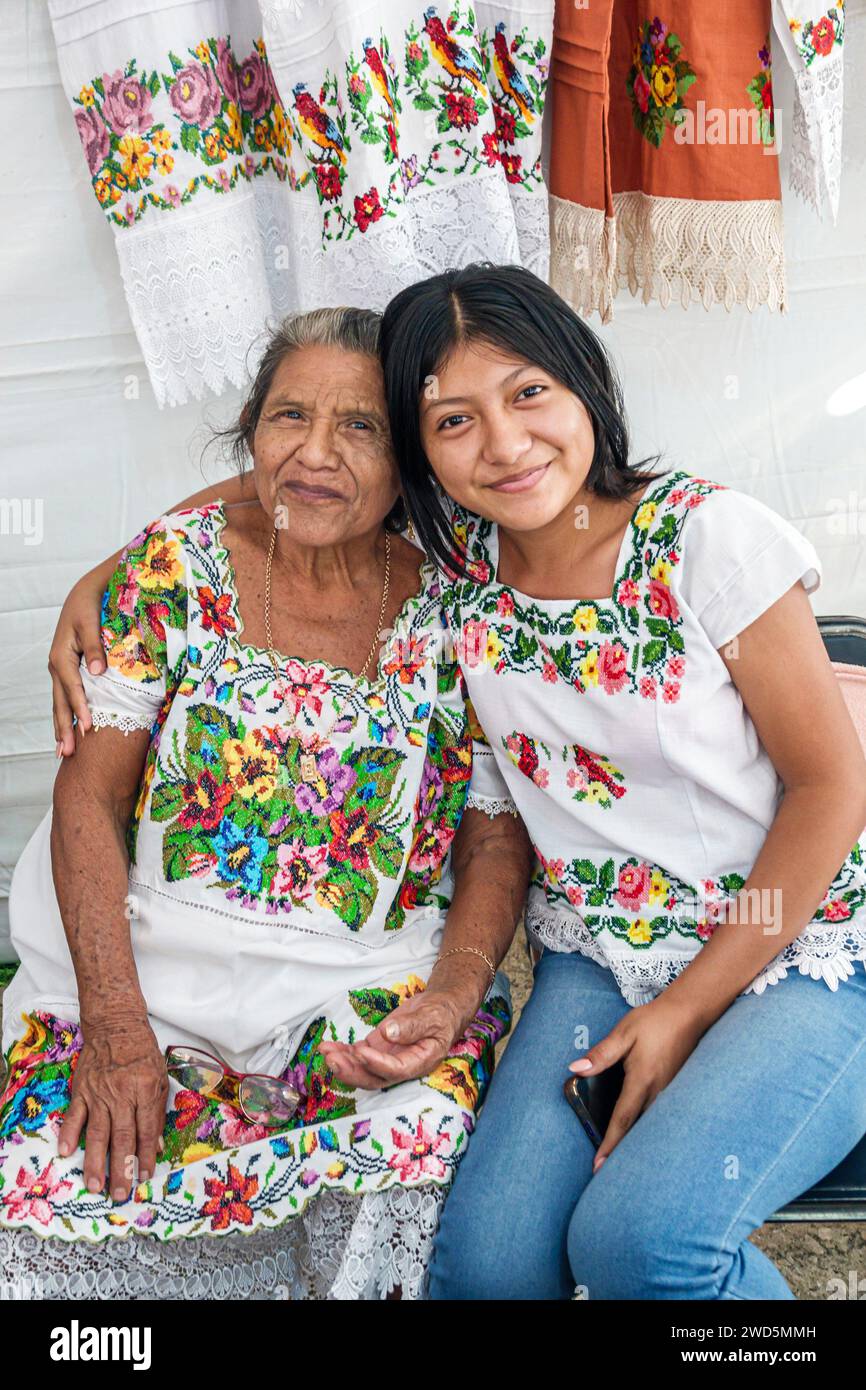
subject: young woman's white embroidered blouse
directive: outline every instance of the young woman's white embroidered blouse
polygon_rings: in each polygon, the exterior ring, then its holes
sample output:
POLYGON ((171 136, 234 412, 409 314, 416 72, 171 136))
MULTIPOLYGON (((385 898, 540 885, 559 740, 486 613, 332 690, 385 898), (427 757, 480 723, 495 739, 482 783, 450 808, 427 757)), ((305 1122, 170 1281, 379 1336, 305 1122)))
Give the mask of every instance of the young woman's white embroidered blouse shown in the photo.
MULTIPOLYGON (((650 485, 636 509, 622 541, 612 595, 604 600, 537 600, 497 582, 497 526, 457 508, 454 515, 454 546, 466 554, 471 578, 446 582, 444 600, 474 710, 490 749, 473 768, 473 805, 514 798, 537 853, 527 913, 529 939, 555 950, 578 950, 611 968, 627 1001, 637 1004, 654 997, 691 960, 714 929, 713 909, 735 894, 748 876, 777 811, 783 787, 718 649, 726 646, 799 580, 811 594, 820 584, 820 562, 813 547, 789 522, 746 495, 679 470, 650 485)), ((809 925, 749 985, 758 994, 796 967, 836 987, 866 955, 866 872, 859 843, 851 849, 809 925)), ((769 901, 761 910, 779 923, 777 905, 769 901)))

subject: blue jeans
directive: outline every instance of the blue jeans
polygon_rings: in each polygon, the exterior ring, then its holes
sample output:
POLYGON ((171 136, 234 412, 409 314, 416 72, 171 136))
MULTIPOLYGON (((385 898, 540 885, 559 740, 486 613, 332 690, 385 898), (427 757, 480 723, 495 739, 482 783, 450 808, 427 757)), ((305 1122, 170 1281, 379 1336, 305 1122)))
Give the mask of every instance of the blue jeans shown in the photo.
POLYGON ((562 1093, 568 1063, 605 1036, 630 1008, 621 996, 610 971, 582 956, 545 951, 535 969, 534 989, 495 1074, 471 1142, 446 1202, 430 1266, 430 1298, 568 1300, 581 1285, 590 1299, 783 1300, 794 1296, 775 1264, 747 1239, 752 1230, 834 1168, 866 1132, 866 971, 861 964, 836 992, 808 976, 792 974, 760 995, 739 996, 704 1036, 684 1065, 592 1177, 593 1147, 562 1093), (584 1024, 590 1040, 575 1047, 575 1030, 584 1024))

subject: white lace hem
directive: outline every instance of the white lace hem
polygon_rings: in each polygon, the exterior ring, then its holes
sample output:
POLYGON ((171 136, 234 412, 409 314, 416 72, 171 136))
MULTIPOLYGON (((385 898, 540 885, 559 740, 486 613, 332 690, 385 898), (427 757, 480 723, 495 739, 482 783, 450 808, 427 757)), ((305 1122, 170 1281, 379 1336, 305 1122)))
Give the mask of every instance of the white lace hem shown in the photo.
POLYGON ((138 714, 122 713, 101 709, 91 710, 93 729, 106 728, 112 728, 123 732, 125 737, 132 732, 144 730, 148 732, 152 728, 155 716, 151 714, 138 714))
POLYGON ((518 812, 516 805, 510 797, 501 798, 486 796, 476 792, 470 791, 466 803, 466 809, 475 809, 479 810, 492 819, 500 814, 507 813, 516 817, 518 812))
POLYGON ((510 187, 498 167, 430 189, 415 189, 396 217, 381 221, 367 236, 323 246, 319 202, 278 185, 258 187, 254 193, 225 195, 220 205, 194 215, 175 210, 151 226, 125 230, 116 243, 129 309, 159 406, 174 405, 222 392, 229 383, 240 388, 256 367, 265 343, 264 327, 293 311, 344 304, 348 300, 379 310, 403 287, 442 270, 479 260, 524 264, 545 280, 548 274, 549 246, 547 199, 543 184, 534 192, 510 187))
POLYGON ((382 1300, 398 1289, 401 1300, 418 1300, 426 1295, 427 1269, 447 1187, 430 1183, 411 1188, 397 1185, 361 1196, 338 1190, 325 1191, 280 1226, 247 1235, 239 1232, 214 1240, 194 1238, 164 1242, 143 1234, 97 1244, 40 1236, 30 1228, 0 1228, 0 1265, 7 1297, 17 1300, 199 1300, 203 1299, 284 1300, 382 1300))
POLYGON ((774 200, 697 200, 655 197, 636 191, 614 194, 614 219, 607 218, 603 211, 551 196, 551 285, 581 314, 598 311, 604 323, 612 319, 614 298, 624 284, 645 303, 657 299, 664 308, 676 301, 685 306, 698 301, 707 309, 719 302, 729 311, 738 303, 752 311, 763 304, 775 312, 787 309, 781 202, 774 200))
MULTIPOLYGON (((649 1002, 679 975, 700 949, 685 943, 680 951, 652 950, 639 954, 613 946, 603 945, 579 916, 542 909, 530 903, 526 915, 526 932, 530 945, 562 952, 578 952, 610 970, 624 999, 633 1007, 649 1002)), ((786 978, 790 969, 823 981, 834 991, 854 973, 854 965, 860 960, 866 966, 866 912, 859 917, 836 923, 824 922, 806 930, 777 954, 742 993, 762 994, 766 988, 786 978)))

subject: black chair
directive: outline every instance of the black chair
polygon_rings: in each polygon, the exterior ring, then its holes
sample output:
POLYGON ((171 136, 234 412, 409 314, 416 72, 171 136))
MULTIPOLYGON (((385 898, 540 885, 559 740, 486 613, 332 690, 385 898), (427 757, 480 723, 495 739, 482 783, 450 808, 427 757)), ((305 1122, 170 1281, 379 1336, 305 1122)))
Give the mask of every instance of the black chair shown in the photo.
MULTIPOLYGON (((769 1218, 774 1222, 793 1221, 810 1221, 817 1222, 866 1220, 866 1135, 844 1160, 815 1186, 769 1218)), ((866 621, 850 616, 818 617, 818 623, 828 654, 833 662, 866 667, 866 621)))

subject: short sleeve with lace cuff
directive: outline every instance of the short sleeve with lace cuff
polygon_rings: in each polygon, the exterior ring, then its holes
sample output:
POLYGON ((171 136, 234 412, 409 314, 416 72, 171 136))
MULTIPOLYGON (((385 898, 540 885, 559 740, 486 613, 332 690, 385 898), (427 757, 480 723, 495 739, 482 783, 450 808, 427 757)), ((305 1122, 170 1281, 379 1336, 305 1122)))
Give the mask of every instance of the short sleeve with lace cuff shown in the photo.
POLYGON ((125 732, 151 728, 167 693, 169 671, 174 669, 186 646, 187 596, 184 556, 181 540, 168 521, 162 519, 150 525, 126 547, 110 579, 102 602, 101 631, 108 669, 100 676, 91 675, 82 661, 82 680, 95 727, 112 727, 125 732))
POLYGON ((719 650, 753 623, 800 580, 808 594, 818 589, 822 576, 821 563, 814 546, 790 522, 753 497, 730 489, 722 489, 705 497, 690 518, 685 539, 685 551, 678 579, 678 590, 699 621, 714 647, 719 650))
POLYGON ((471 700, 466 692, 464 683, 464 694, 469 722, 469 729, 473 739, 472 752, 472 774, 465 808, 479 810, 491 818, 504 812, 516 816, 518 812, 502 773, 498 767, 483 730, 479 724, 471 700))

